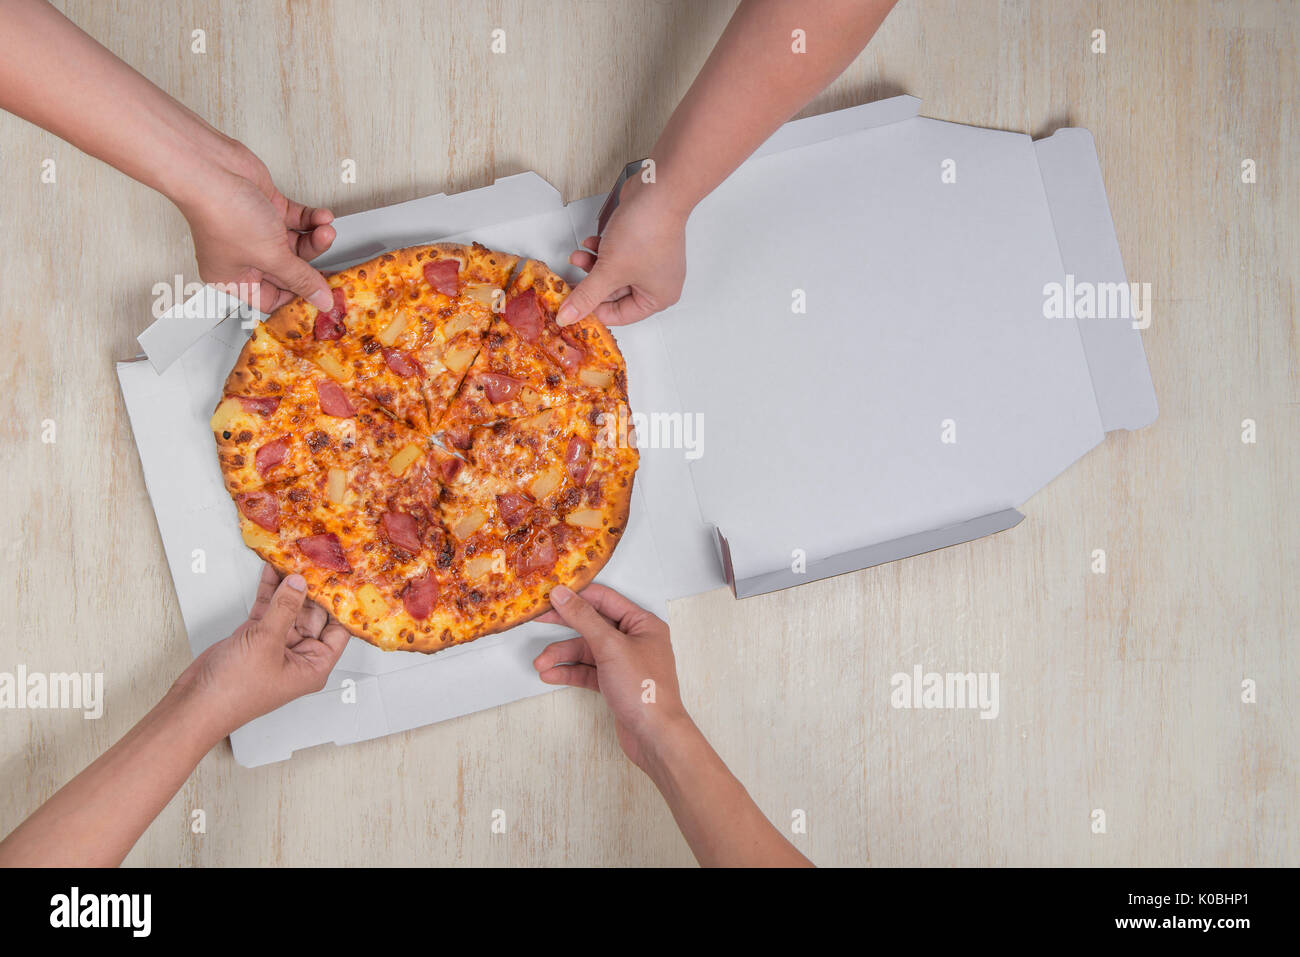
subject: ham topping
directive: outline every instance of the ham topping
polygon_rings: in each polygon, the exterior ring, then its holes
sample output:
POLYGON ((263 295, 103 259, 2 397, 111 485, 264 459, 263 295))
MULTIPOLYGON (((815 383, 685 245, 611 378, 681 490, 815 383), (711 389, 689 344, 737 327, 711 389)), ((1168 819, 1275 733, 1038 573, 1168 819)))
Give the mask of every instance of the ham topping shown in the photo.
POLYGON ((438 584, 431 571, 427 571, 424 576, 411 580, 401 596, 406 611, 413 619, 422 620, 428 617, 439 594, 438 584))
POLYGON ((537 342, 543 326, 543 316, 534 291, 532 287, 508 301, 505 308, 505 320, 521 337, 530 342, 537 342))
POLYGON ((459 279, 460 263, 454 259, 438 259, 425 263, 423 269, 424 275, 430 286, 438 292, 448 296, 456 296, 459 292, 459 279))
POLYGON ((414 553, 419 551, 421 547, 416 520, 409 514, 394 511, 384 513, 381 519, 381 525, 385 536, 390 543, 408 552, 414 553))
POLYGON ((314 339, 319 340, 336 340, 341 338, 346 329, 344 322, 344 317, 346 313, 346 296, 343 289, 335 287, 332 291, 334 306, 329 312, 318 312, 315 322, 314 331, 314 339))
POLYGON ((330 570, 347 573, 352 570, 347 560, 340 542, 334 533, 309 536, 298 539, 296 543, 301 552, 315 565, 330 570))
POLYGON ((350 418, 355 415, 355 411, 343 390, 337 383, 330 379, 319 379, 316 383, 316 389, 321 410, 324 414, 340 418, 350 418))
POLYGON ((238 506, 241 512, 251 521, 270 532, 279 532, 279 504, 275 495, 264 490, 240 495, 238 501, 238 506))

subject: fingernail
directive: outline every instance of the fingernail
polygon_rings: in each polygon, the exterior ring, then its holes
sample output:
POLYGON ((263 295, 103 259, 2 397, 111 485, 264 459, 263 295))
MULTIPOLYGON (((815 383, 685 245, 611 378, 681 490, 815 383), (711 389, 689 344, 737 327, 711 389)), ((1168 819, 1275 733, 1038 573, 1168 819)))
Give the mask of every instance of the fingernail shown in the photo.
POLYGON ((575 596, 573 591, 567 587, 562 585, 557 585, 551 590, 550 597, 553 604, 561 605, 569 603, 575 596))
POLYGON ((570 324, 577 319, 576 312, 576 308, 566 303, 559 310, 556 317, 556 321, 558 325, 563 326, 570 324))
POLYGON ((313 293, 309 300, 312 305, 322 312, 330 312, 333 308, 333 298, 330 293, 323 291, 318 291, 313 293))
POLYGON ((296 573, 290 575, 285 578, 285 584, 290 588, 296 591, 305 591, 306 583, 304 577, 296 573))

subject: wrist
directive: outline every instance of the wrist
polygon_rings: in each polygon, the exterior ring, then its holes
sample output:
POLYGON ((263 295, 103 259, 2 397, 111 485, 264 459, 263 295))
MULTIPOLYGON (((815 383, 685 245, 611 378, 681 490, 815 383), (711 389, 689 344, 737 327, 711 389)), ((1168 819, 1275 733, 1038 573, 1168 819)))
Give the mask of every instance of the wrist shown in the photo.
POLYGON ((642 768, 661 790, 673 778, 675 771, 688 757, 699 743, 704 741, 703 735, 686 712, 681 710, 680 714, 664 718, 647 738, 642 747, 644 756, 642 768))
POLYGON ((254 154, 240 143, 205 125, 202 129, 189 131, 176 140, 157 187, 188 218, 207 207, 228 191, 227 185, 233 178, 253 180, 259 175, 260 162, 254 154))
POLYGON ((200 658, 191 663, 174 682, 159 704, 159 709, 166 712, 187 740, 201 748, 205 753, 230 734, 233 728, 226 716, 229 710, 226 704, 220 700, 214 689, 203 677, 200 658))
POLYGON ((675 185, 658 178, 648 184, 639 176, 633 176, 624 182, 619 194, 619 205, 627 207, 629 212, 636 210, 644 210, 654 218, 674 223, 680 227, 684 227, 698 201, 675 185))

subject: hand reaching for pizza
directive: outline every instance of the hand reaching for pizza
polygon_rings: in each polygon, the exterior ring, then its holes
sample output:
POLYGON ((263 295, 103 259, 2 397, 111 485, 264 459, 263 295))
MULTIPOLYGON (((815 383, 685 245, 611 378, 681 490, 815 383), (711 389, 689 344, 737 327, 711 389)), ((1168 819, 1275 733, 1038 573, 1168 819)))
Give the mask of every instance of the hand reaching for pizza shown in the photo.
POLYGON ((571 254, 570 262, 589 273, 573 290, 557 315, 558 325, 568 325, 592 313, 607 326, 630 324, 641 320, 679 301, 686 274, 685 243, 686 211, 678 210, 668 200, 667 193, 657 193, 653 184, 646 185, 634 177, 623 185, 617 205, 602 236, 590 236, 582 243, 587 248, 571 254))
POLYGON ((305 694, 321 690, 348 641, 349 633, 318 604, 305 600, 305 582, 298 574, 282 579, 270 564, 264 566, 257 597, 247 620, 232 635, 205 650, 187 669, 177 684, 193 683, 206 701, 206 711, 223 737, 247 722, 305 694))
POLYGON ((325 312, 332 308, 332 298, 326 279, 307 262, 327 250, 335 238, 330 210, 307 207, 284 197, 275 186, 265 165, 252 153, 236 143, 233 157, 211 169, 209 184, 192 203, 177 202, 191 229, 201 279, 246 300, 254 307, 267 314, 300 295, 325 312), (241 296, 240 286, 256 288, 248 296, 241 296))
POLYGON ((580 596, 564 586, 556 586, 551 593, 552 610, 537 620, 567 625, 579 632, 577 637, 550 644, 533 662, 543 682, 586 688, 603 695, 614 716, 619 744, 629 759, 644 771, 661 741, 673 728, 689 721, 680 699, 675 663, 667 623, 603 585, 589 585, 580 596))
POLYGON ((551 644, 533 661, 542 681, 585 688, 601 693, 614 714, 617 737, 624 753, 651 778, 663 796, 698 861, 704 866, 806 866, 810 862, 772 825, 691 720, 681 702, 667 623, 603 585, 590 585, 579 596, 563 586, 553 587, 550 597, 554 609, 537 620, 565 624, 580 632, 577 637, 551 644))

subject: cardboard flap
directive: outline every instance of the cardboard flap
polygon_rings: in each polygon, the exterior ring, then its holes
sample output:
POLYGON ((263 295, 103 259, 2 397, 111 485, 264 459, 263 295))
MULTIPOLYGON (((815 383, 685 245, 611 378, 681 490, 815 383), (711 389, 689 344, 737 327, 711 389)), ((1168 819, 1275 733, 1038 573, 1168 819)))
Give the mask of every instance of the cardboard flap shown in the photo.
MULTIPOLYGON (((1109 284, 1128 284, 1109 207, 1093 137, 1086 129, 1065 128, 1034 144, 1065 271, 1075 286, 1088 282, 1095 290, 1109 284)), ((1142 428, 1155 420, 1159 410, 1139 330, 1133 324, 1149 321, 1149 313, 1145 320, 1122 318, 1081 318, 1077 320, 1104 430, 1142 428)))
POLYGON ((706 442, 689 466, 702 520, 725 531, 736 581, 753 579, 790 567, 793 552, 802 552, 811 564, 1015 508, 1104 438, 1077 326, 1043 319, 1043 286, 1065 275, 1033 145, 1028 136, 915 117, 766 155, 745 164, 698 207, 687 229, 689 272, 681 301, 658 318, 682 408, 702 417, 706 442))
POLYGON ((785 150, 806 146, 832 139, 851 133, 881 127, 913 118, 918 115, 921 99, 910 95, 899 95, 890 98, 792 121, 783 125, 757 149, 748 162, 785 150))
POLYGON ((1006 530, 1019 524, 1025 517, 1016 509, 1007 509, 968 521, 845 552, 819 561, 808 562, 798 570, 792 567, 740 580, 735 579, 730 547, 721 529, 715 529, 717 546, 725 577, 737 598, 744 598, 876 566, 974 540, 1006 530))
POLYGON ((187 351, 191 346, 228 317, 243 309, 251 317, 258 314, 236 298, 205 284, 202 290, 168 310, 137 337, 137 341, 155 371, 161 374, 187 351))
POLYGON ((521 219, 558 210, 563 206, 557 190, 538 174, 530 171, 498 179, 490 186, 451 195, 442 193, 342 217, 334 222, 338 234, 330 250, 313 262, 318 269, 333 271, 353 265, 392 249, 434 241, 457 234, 480 231, 505 221, 521 219))
MULTIPOLYGON (((891 98, 791 121, 783 125, 755 150, 747 162, 770 154, 827 140, 850 133, 886 125, 915 117, 919 112, 920 99, 909 95, 900 95, 891 98)), ((598 211, 594 219, 583 232, 575 232, 575 243, 582 236, 602 233, 618 203, 619 193, 624 182, 644 169, 645 160, 636 160, 626 164, 609 191, 595 207, 598 211)), ((585 206, 581 213, 574 213, 575 221, 587 215, 585 206)))

